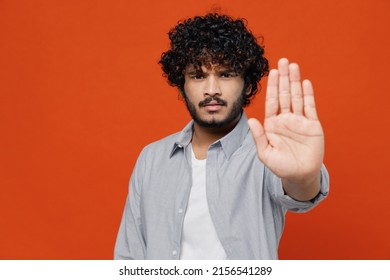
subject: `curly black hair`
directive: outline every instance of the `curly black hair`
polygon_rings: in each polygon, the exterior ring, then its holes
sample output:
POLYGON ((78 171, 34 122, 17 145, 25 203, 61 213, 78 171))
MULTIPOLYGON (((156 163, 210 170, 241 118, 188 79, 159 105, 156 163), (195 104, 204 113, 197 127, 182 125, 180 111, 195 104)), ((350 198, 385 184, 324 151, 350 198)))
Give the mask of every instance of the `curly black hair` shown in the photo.
POLYGON ((262 77, 268 74, 269 70, 268 60, 264 56, 264 46, 259 45, 256 38, 246 27, 247 21, 244 19, 233 19, 229 16, 216 13, 211 13, 202 17, 197 16, 178 23, 178 25, 171 29, 168 34, 171 42, 171 47, 168 51, 163 53, 159 62, 161 64, 164 75, 168 79, 168 83, 172 86, 176 86, 183 94, 185 80, 184 71, 188 65, 193 65, 200 70, 201 65, 208 67, 212 64, 217 64, 228 67, 235 71, 236 73, 243 74, 246 89, 251 85, 251 92, 244 97, 244 106, 248 105, 258 89, 258 83, 262 77))

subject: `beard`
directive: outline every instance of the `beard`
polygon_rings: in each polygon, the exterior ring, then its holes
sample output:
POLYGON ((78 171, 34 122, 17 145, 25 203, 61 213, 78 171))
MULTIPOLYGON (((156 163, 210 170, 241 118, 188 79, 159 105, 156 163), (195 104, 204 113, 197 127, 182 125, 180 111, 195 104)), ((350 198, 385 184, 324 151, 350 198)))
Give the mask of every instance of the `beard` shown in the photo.
MULTIPOLYGON (((245 90, 243 90, 242 94, 235 100, 228 114, 225 118, 221 120, 216 120, 214 117, 210 120, 205 120, 200 117, 196 110, 195 104, 190 101, 183 90, 183 95, 186 106, 193 120, 200 126, 206 128, 222 128, 230 124, 234 121, 237 120, 242 113, 245 102, 245 90)), ((204 107, 209 103, 214 100, 223 106, 227 106, 228 105, 226 101, 216 96, 213 97, 208 97, 199 103, 197 107, 204 107)))

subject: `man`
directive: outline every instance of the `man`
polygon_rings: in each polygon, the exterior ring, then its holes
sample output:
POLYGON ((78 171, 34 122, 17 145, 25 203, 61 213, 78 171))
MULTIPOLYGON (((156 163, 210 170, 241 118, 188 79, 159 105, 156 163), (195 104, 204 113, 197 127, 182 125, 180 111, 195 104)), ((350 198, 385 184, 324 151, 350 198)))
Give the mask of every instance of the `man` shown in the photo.
POLYGON ((289 64, 288 59, 279 59, 278 68, 269 72, 266 97, 264 126, 255 119, 247 119, 243 109, 255 94, 259 80, 268 73, 268 60, 263 56, 264 51, 243 21, 217 14, 209 14, 205 16, 186 20, 170 31, 171 49, 163 53, 160 63, 170 84, 178 88, 193 120, 181 131, 145 147, 138 159, 130 181, 129 192, 115 247, 115 259, 276 259, 279 242, 283 230, 286 211, 304 212, 316 206, 328 194, 328 175, 322 163, 324 152, 324 140, 322 128, 317 116, 311 83, 307 80, 301 83, 298 64, 289 64))

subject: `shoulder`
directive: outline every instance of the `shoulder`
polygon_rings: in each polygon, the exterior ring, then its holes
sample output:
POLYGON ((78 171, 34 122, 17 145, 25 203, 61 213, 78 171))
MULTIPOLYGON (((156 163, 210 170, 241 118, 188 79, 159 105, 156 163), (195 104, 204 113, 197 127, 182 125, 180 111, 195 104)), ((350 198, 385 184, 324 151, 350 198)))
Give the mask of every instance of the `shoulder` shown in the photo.
POLYGON ((153 142, 145 146, 142 150, 138 158, 137 162, 143 162, 147 165, 151 164, 154 162, 159 161, 157 162, 163 161, 169 159, 172 152, 174 150, 175 144, 179 140, 181 132, 177 132, 163 138, 153 142))
POLYGON ((167 136, 157 141, 151 143, 144 147, 143 153, 150 154, 154 154, 152 155, 160 157, 166 154, 170 155, 176 146, 186 146, 190 142, 192 137, 192 133, 193 121, 190 121, 184 128, 184 129, 180 131, 167 136))
POLYGON ((145 146, 142 152, 147 153, 152 153, 157 151, 161 152, 165 150, 169 150, 169 152, 170 152, 179 138, 180 132, 177 132, 155 141, 145 146))

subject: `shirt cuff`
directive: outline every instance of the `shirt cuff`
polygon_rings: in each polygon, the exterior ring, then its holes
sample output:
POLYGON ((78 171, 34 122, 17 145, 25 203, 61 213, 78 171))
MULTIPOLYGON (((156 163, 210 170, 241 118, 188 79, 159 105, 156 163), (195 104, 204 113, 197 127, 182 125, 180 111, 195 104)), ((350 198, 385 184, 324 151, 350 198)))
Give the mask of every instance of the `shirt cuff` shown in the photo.
POLYGON ((316 197, 308 201, 298 201, 291 197, 285 193, 282 184, 282 180, 275 175, 273 179, 276 192, 276 202, 280 204, 288 210, 294 212, 300 213, 309 211, 317 205, 324 199, 326 198, 329 192, 329 176, 327 171, 324 165, 322 165, 321 170, 321 179, 320 190, 316 197))

